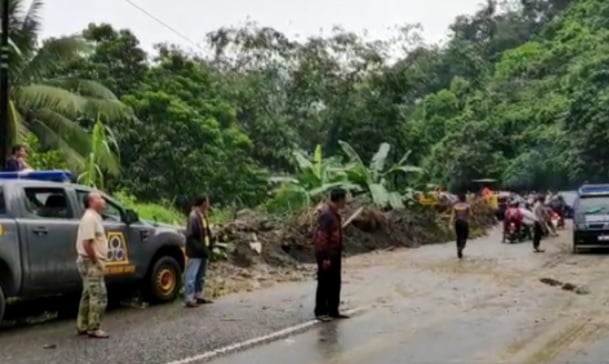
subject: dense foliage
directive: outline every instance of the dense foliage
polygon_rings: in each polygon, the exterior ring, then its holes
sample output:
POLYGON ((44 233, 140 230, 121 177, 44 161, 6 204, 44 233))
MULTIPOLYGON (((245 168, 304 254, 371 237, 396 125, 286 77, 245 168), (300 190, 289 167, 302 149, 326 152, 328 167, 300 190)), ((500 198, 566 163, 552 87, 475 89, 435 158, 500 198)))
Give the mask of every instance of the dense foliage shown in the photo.
MULTIPOLYGON (((145 54, 130 30, 117 30, 106 24, 92 24, 71 41, 81 40, 91 48, 53 61, 53 67, 31 77, 19 77, 13 94, 24 121, 34 132, 47 125, 58 135, 67 135, 64 118, 96 118, 101 111, 104 124, 113 131, 120 153, 120 175, 107 177, 106 184, 113 189, 125 189, 141 201, 164 200, 184 208, 192 196, 205 191, 223 205, 256 205, 267 199, 270 190, 276 188, 271 176, 295 175, 308 196, 324 190, 338 178, 327 171, 334 166, 349 174, 348 181, 378 197, 379 188, 404 190, 415 183, 434 182, 454 189, 465 188, 473 178, 492 177, 518 188, 562 188, 582 181, 609 180, 609 108, 609 2, 605 0, 513 0, 501 4, 491 0, 474 15, 458 17, 451 26, 452 36, 444 46, 422 44, 416 27, 405 26, 396 39, 370 42, 339 28, 329 37, 311 37, 299 43, 274 29, 249 24, 241 28, 223 28, 208 35, 211 56, 198 59, 171 45, 159 45, 156 55, 145 54), (66 109, 64 103, 39 96, 51 92, 59 98, 82 96, 76 109, 66 109), (415 178, 407 174, 386 175, 389 169, 402 166, 404 171, 424 171, 415 178), (340 159, 323 164, 321 153, 340 159), (373 169, 380 152, 386 165, 373 169), (133 115, 116 106, 114 94, 133 115), (319 155, 298 152, 317 150, 319 155), (61 123, 51 124, 61 114, 61 123)), ((29 50, 19 64, 31 63, 50 46, 64 40, 51 40, 29 50)), ((65 151, 62 143, 39 135, 43 149, 65 151)), ((80 144, 70 152, 86 157, 92 150, 80 144)))

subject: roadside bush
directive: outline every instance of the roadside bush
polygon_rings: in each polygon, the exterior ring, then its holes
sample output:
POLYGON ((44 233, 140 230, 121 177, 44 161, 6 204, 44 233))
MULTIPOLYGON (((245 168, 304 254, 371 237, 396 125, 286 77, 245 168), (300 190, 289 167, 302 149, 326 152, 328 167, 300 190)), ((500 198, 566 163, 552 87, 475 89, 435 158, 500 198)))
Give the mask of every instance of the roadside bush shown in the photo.
POLYGON ((68 169, 67 164, 61 154, 56 150, 46 150, 42 147, 38 138, 34 134, 28 133, 22 142, 27 146, 29 153, 28 162, 33 169, 38 170, 68 169))

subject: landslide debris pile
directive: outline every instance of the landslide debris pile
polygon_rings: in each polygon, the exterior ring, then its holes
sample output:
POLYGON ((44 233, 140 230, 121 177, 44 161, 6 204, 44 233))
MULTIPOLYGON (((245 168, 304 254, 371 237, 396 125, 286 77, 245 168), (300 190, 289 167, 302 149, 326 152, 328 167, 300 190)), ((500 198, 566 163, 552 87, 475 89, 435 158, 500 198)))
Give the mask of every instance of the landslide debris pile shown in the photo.
MULTIPOLYGON (((297 217, 287 220, 250 210, 241 211, 235 220, 219 228, 216 235, 221 243, 226 244, 228 263, 244 268, 259 264, 281 267, 298 266, 303 263, 312 263, 312 235, 319 211, 318 207, 309 210, 297 217)), ((452 240, 452 234, 448 228, 449 210, 446 206, 427 207, 423 206, 411 207, 403 210, 383 211, 373 207, 365 206, 355 200, 346 208, 343 214, 345 221, 359 209, 364 208, 345 229, 345 254, 350 255, 394 247, 413 247, 452 240)), ((472 204, 473 216, 470 231, 475 236, 482 235, 486 229, 496 222, 492 211, 483 201, 477 201, 472 204)))

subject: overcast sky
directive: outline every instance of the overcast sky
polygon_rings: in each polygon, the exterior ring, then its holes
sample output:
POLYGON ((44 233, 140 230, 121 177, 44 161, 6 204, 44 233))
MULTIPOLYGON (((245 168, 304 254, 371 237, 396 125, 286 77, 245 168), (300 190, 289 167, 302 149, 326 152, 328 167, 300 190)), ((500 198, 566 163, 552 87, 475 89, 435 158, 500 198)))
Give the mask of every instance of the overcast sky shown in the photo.
POLYGON ((42 36, 55 36, 79 32, 91 22, 107 22, 118 28, 130 28, 140 40, 145 49, 151 50, 154 43, 171 42, 193 50, 194 46, 128 3, 134 3, 171 26, 194 42, 202 45, 205 33, 226 26, 243 24, 248 18, 262 25, 271 26, 291 36, 305 36, 329 31, 334 24, 359 33, 366 30, 370 38, 385 39, 390 35, 389 27, 410 23, 421 23, 424 28, 424 39, 432 43, 446 38, 448 26, 457 15, 470 14, 479 9, 482 0, 212 0, 46 0, 42 15, 44 27, 42 36))

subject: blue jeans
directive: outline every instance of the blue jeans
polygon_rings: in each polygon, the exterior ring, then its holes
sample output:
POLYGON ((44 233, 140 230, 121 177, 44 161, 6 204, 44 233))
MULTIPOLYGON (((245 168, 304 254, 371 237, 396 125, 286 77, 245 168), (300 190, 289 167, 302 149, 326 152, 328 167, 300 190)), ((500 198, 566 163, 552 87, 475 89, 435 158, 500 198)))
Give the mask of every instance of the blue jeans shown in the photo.
POLYGON ((185 272, 185 299, 187 302, 191 302, 198 298, 203 299, 203 292, 208 260, 207 258, 194 258, 189 260, 185 272))

